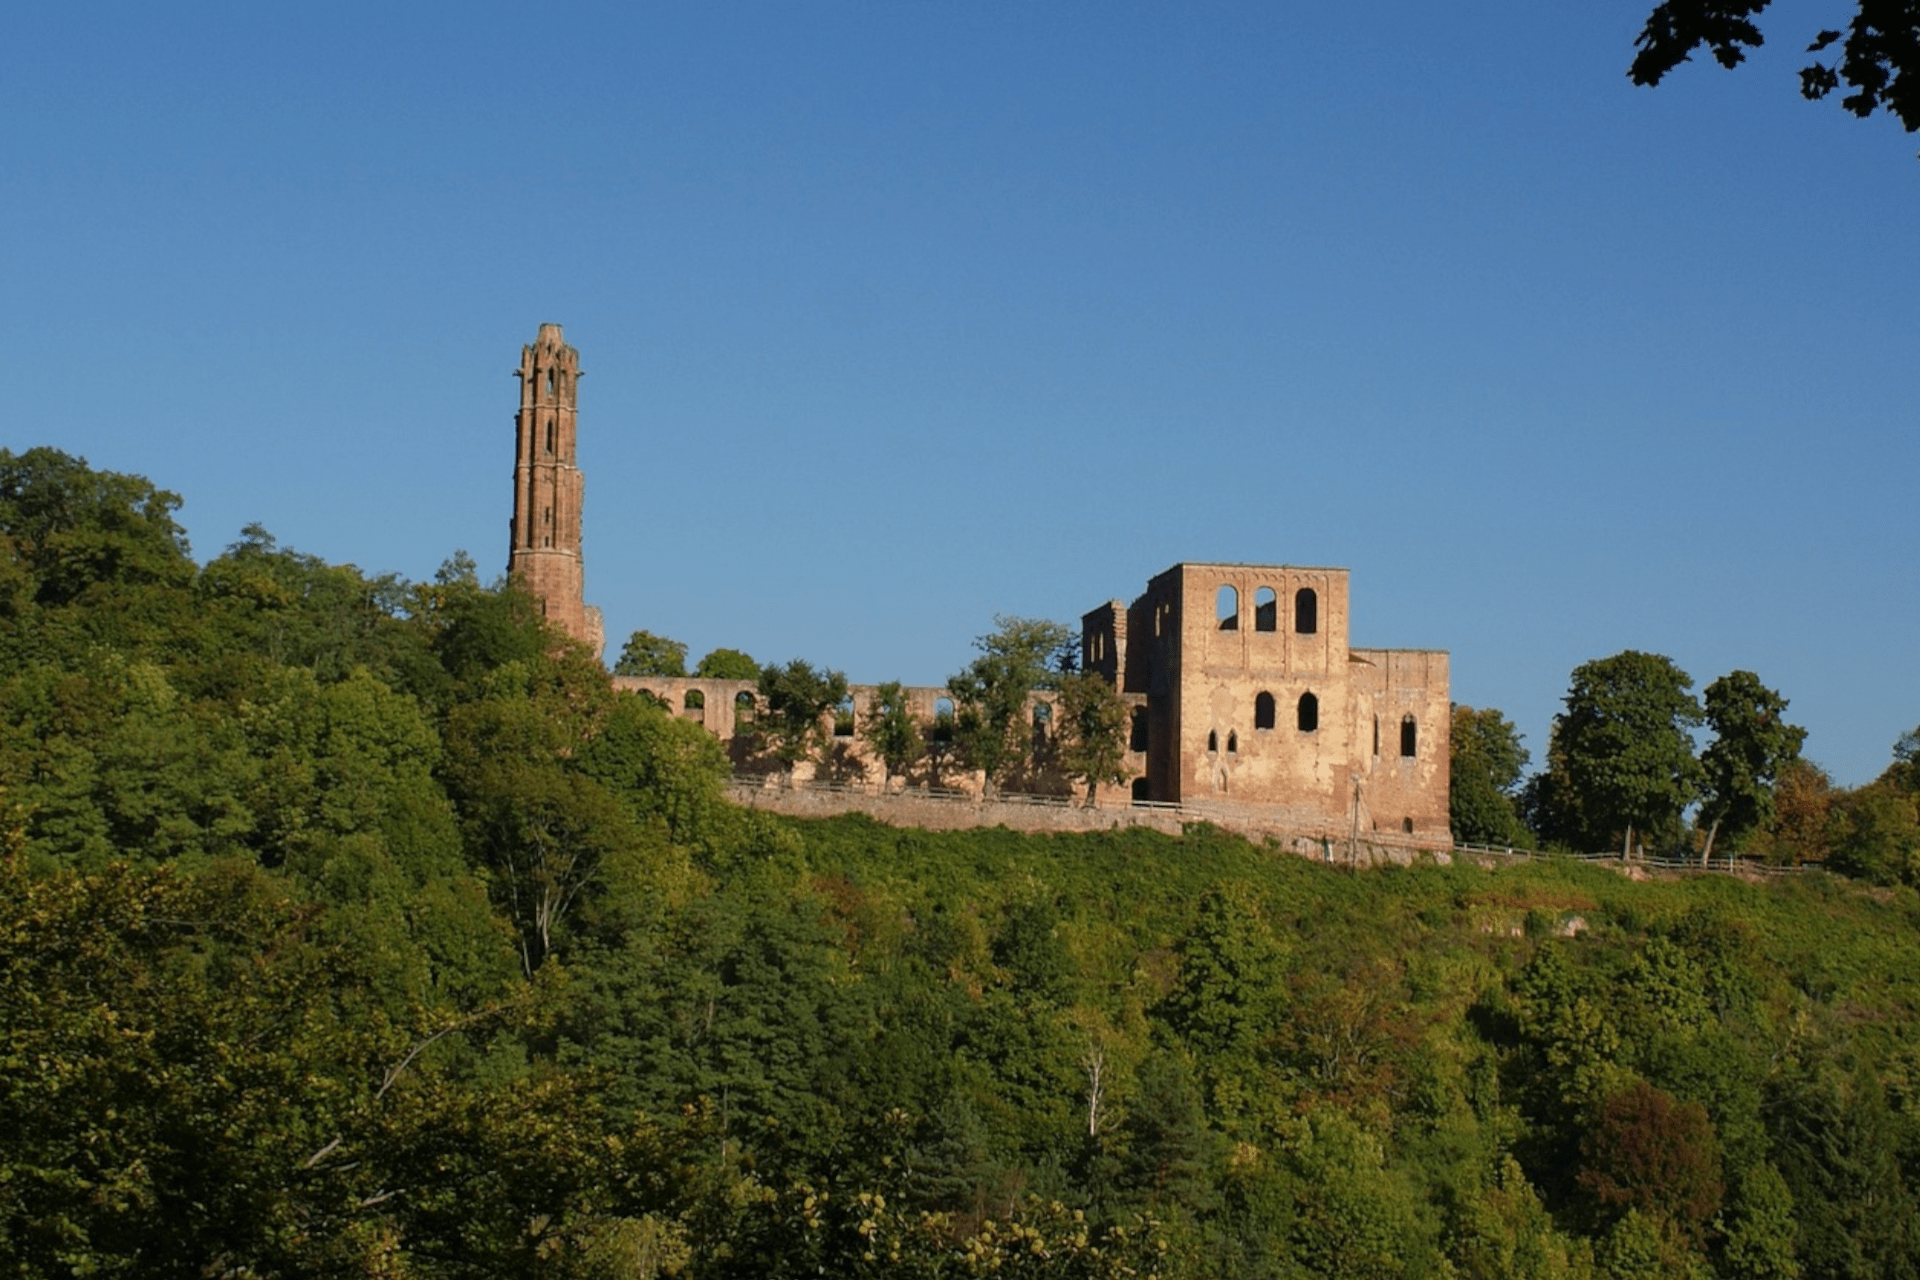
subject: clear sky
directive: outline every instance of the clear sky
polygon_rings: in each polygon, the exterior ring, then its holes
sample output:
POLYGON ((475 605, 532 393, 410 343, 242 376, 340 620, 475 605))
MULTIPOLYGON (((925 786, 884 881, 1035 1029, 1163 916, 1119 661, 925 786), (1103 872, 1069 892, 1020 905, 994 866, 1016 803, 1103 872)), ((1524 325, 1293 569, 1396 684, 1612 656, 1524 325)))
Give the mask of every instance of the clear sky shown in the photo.
POLYGON ((1768 14, 1769 47, 1737 73, 1697 63, 1650 91, 1623 75, 1651 2, 1106 3, 90 4, 16 6, 0 88, 0 342, 12 369, 7 447, 49 444, 179 491, 196 555, 214 556, 253 520, 301 551, 420 579, 461 548, 491 577, 505 565, 518 349, 552 320, 581 351, 588 596, 605 610, 612 654, 631 629, 843 668, 855 681, 941 682, 1000 613, 1072 619, 1181 559, 1337 565, 1352 569, 1355 644, 1450 649, 1455 700, 1507 711, 1538 759, 1573 666, 1629 647, 1669 654, 1701 684, 1745 667, 1790 698, 1810 754, 1850 785, 1874 777, 1920 712, 1915 332, 1920 314, 1920 141, 1796 96, 1800 47, 1847 6, 1783 1, 1768 14))

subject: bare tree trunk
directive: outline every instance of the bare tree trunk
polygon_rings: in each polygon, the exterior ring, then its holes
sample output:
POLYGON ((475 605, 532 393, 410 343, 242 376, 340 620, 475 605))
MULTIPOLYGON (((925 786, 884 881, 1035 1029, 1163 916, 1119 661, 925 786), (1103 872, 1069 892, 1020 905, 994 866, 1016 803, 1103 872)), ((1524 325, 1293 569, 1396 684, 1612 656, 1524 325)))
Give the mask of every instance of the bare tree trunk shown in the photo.
POLYGON ((1710 828, 1703 851, 1701 864, 1704 869, 1709 866, 1713 847, 1720 823, 1720 819, 1715 819, 1710 828))
POLYGON ((1090 1138, 1098 1136, 1100 1121, 1100 1111, 1104 1095, 1104 1078, 1105 1056, 1102 1046, 1095 1044, 1090 1046, 1082 1061, 1082 1065, 1088 1080, 1087 1098, 1088 1104, 1088 1133, 1090 1138))
POLYGON ((1627 827, 1623 847, 1622 862, 1631 861, 1632 853, 1633 826, 1630 822, 1627 827))

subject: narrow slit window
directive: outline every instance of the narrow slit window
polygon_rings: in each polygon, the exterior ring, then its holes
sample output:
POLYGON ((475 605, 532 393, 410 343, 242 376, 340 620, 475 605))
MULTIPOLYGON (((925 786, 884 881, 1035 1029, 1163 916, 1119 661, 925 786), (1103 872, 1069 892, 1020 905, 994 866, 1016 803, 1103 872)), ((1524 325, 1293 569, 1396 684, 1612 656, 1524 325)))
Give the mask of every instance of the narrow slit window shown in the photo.
POLYGON ((1411 758, 1417 756, 1417 721, 1411 713, 1403 718, 1401 726, 1401 736, 1400 753, 1402 757, 1411 758))
POLYGON ((1238 749, 1237 738, 1237 732, 1230 731, 1227 743, 1227 752, 1230 754, 1237 754, 1238 749))
POLYGON ((1208 753, 1218 753, 1218 742, 1217 731, 1209 731, 1206 748, 1208 753))
POLYGON ((1131 713, 1130 724, 1129 751, 1145 752, 1148 748, 1149 736, 1149 721, 1147 709, 1137 706, 1131 713))

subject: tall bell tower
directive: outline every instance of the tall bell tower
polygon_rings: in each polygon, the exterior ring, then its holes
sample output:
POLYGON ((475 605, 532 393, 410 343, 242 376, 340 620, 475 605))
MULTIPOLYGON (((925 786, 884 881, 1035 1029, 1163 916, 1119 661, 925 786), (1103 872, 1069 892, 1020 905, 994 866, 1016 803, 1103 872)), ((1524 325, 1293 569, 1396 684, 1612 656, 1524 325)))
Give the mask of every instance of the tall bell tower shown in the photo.
POLYGON ((581 522, 584 481, 576 459, 578 352, 564 341, 560 324, 541 324, 534 344, 523 347, 520 369, 520 406, 516 421, 516 459, 508 573, 540 601, 547 619, 590 646, 597 658, 605 645, 600 610, 585 604, 581 522))

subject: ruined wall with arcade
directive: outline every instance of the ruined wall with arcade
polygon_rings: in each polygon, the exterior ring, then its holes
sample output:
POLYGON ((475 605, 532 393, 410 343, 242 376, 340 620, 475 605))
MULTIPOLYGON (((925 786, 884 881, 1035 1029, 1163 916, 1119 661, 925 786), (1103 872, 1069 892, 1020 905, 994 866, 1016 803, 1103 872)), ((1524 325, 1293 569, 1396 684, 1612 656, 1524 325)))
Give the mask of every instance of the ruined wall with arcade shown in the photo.
MULTIPOLYGON (((786 772, 786 765, 766 749, 754 727, 764 708, 755 682, 702 677, 612 676, 616 688, 652 696, 677 716, 701 725, 726 743, 737 777, 763 777, 786 772)), ((803 762, 794 769, 795 780, 877 784, 885 778, 885 767, 864 736, 880 686, 851 685, 843 707, 822 717, 820 759, 803 762)), ((979 795, 985 783, 980 773, 961 762, 951 743, 956 706, 945 686, 903 686, 908 710, 925 732, 927 754, 893 782, 897 788, 930 788, 979 795)), ((1006 789, 1043 795, 1066 795, 1070 789, 1069 780, 1049 765, 1055 694, 1037 690, 1029 695, 1025 719, 1033 736, 1035 766, 1005 779, 1006 789)))

